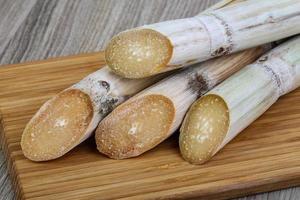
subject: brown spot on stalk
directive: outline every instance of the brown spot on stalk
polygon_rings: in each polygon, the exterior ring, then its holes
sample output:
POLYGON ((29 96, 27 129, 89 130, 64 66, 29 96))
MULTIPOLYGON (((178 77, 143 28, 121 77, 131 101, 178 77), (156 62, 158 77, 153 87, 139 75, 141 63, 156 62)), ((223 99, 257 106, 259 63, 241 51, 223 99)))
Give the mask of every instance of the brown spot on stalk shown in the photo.
POLYGON ((201 96, 206 93, 209 89, 208 83, 207 79, 203 77, 203 74, 194 73, 189 79, 188 86, 188 87, 192 89, 194 92, 195 94, 196 92, 198 97, 201 96))
POLYGON ((107 93, 110 89, 110 84, 108 82, 104 81, 99 81, 100 86, 104 87, 107 91, 107 93))
POLYGON ((227 55, 231 53, 229 52, 231 52, 229 47, 224 48, 226 47, 220 47, 219 49, 215 50, 212 54, 213 57, 227 55))
POLYGON ((113 110, 116 106, 119 100, 117 97, 109 96, 109 95, 107 96, 103 96, 100 101, 101 102, 99 102, 101 106, 100 107, 99 113, 103 116, 105 116, 113 110))

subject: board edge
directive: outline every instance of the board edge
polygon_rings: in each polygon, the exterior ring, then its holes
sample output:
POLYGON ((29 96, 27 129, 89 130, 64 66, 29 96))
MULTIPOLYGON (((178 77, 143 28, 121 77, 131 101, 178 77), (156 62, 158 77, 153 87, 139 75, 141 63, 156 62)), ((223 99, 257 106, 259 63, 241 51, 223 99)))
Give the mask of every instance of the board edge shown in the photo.
POLYGON ((14 190, 13 192, 16 196, 16 199, 23 199, 24 195, 22 187, 20 183, 20 181, 17 174, 16 173, 15 174, 16 170, 13 160, 9 155, 10 155, 8 144, 5 135, 5 125, 3 113, 1 110, 1 106, 0 109, 0 136, 1 146, 5 161, 8 172, 10 179, 12 185, 14 190))

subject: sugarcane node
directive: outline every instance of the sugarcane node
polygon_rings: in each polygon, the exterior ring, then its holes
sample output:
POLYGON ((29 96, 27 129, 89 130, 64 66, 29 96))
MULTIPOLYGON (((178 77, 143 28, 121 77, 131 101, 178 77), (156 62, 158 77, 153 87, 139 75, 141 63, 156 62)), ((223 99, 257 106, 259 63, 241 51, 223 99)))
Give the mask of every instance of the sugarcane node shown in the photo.
POLYGON ((276 74, 272 68, 272 66, 269 66, 265 64, 266 65, 262 65, 262 66, 266 71, 272 75, 272 77, 276 84, 278 88, 281 88, 282 87, 282 83, 281 83, 279 75, 277 73, 276 74))
POLYGON ((103 116, 105 116, 112 111, 115 107, 119 100, 117 97, 109 96, 110 95, 106 96, 101 97, 101 98, 100 102, 99 102, 101 106, 99 110, 99 113, 103 116))
POLYGON ((195 73, 189 77, 188 86, 188 87, 192 89, 194 93, 197 93, 197 97, 199 97, 207 92, 209 89, 208 83, 206 78, 203 77, 203 74, 199 73, 195 73))
POLYGON ((211 55, 213 57, 226 55, 230 54, 233 50, 234 45, 232 39, 232 31, 228 23, 221 17, 215 14, 213 14, 211 13, 210 15, 215 17, 218 21, 219 20, 224 28, 225 32, 226 39, 225 39, 227 44, 225 45, 227 46, 220 47, 214 51, 211 55))

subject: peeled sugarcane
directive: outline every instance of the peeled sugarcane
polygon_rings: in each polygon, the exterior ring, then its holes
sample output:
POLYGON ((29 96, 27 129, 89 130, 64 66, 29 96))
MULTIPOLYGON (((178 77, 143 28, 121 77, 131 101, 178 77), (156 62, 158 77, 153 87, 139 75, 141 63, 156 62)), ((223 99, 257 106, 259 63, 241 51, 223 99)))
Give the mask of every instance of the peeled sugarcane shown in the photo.
POLYGON ((249 65, 226 80, 195 102, 188 111, 181 128, 179 141, 181 153, 184 159, 191 163, 197 164, 201 164, 207 161, 244 129, 267 110, 270 106, 276 102, 279 97, 291 91, 300 86, 300 36, 284 43, 260 58, 253 64, 249 65))
POLYGON ((119 106, 100 122, 95 135, 97 147, 100 152, 114 159, 123 159, 137 156, 153 148, 171 135, 180 125, 185 114, 189 107, 197 98, 211 89, 217 84, 241 68, 251 63, 264 53, 268 47, 259 47, 219 58, 217 58, 181 71, 176 74, 171 76, 144 90, 119 106))
POLYGON ((88 76, 76 84, 63 91, 45 103, 33 117, 26 126, 21 139, 21 145, 24 155, 29 159, 35 161, 43 161, 55 159, 63 155, 92 135, 92 133, 97 126, 100 120, 106 116, 110 111, 129 97, 138 92, 162 78, 166 75, 143 79, 138 79, 132 80, 120 77, 114 74, 108 67, 104 67, 88 76))
POLYGON ((300 0, 246 0, 233 3, 224 1, 215 8, 190 18, 172 20, 145 26, 122 32, 113 38, 108 45, 106 49, 105 55, 108 66, 116 73, 122 76, 130 78, 141 78, 187 66, 202 61, 218 56, 225 55, 245 49, 291 36, 300 33, 300 0))

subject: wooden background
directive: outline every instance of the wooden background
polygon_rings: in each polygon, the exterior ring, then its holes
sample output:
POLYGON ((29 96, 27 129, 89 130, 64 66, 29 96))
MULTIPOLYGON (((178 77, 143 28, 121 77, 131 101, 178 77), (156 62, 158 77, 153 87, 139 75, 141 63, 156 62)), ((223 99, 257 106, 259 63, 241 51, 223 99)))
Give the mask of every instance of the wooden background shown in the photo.
MULTIPOLYGON (((152 23, 165 20, 192 16, 219 0, 109 0, 0 0, 0 65, 45 59, 50 57, 54 57, 98 51, 104 48, 107 43, 112 36, 122 30, 148 23, 152 23)), ((292 188, 290 189, 241 198, 239 200, 300 200, 300 188, 292 188)), ((5 199, 9 200, 14 199, 14 195, 6 168, 6 164, 1 151, 0 154, 0 200, 5 199)))

